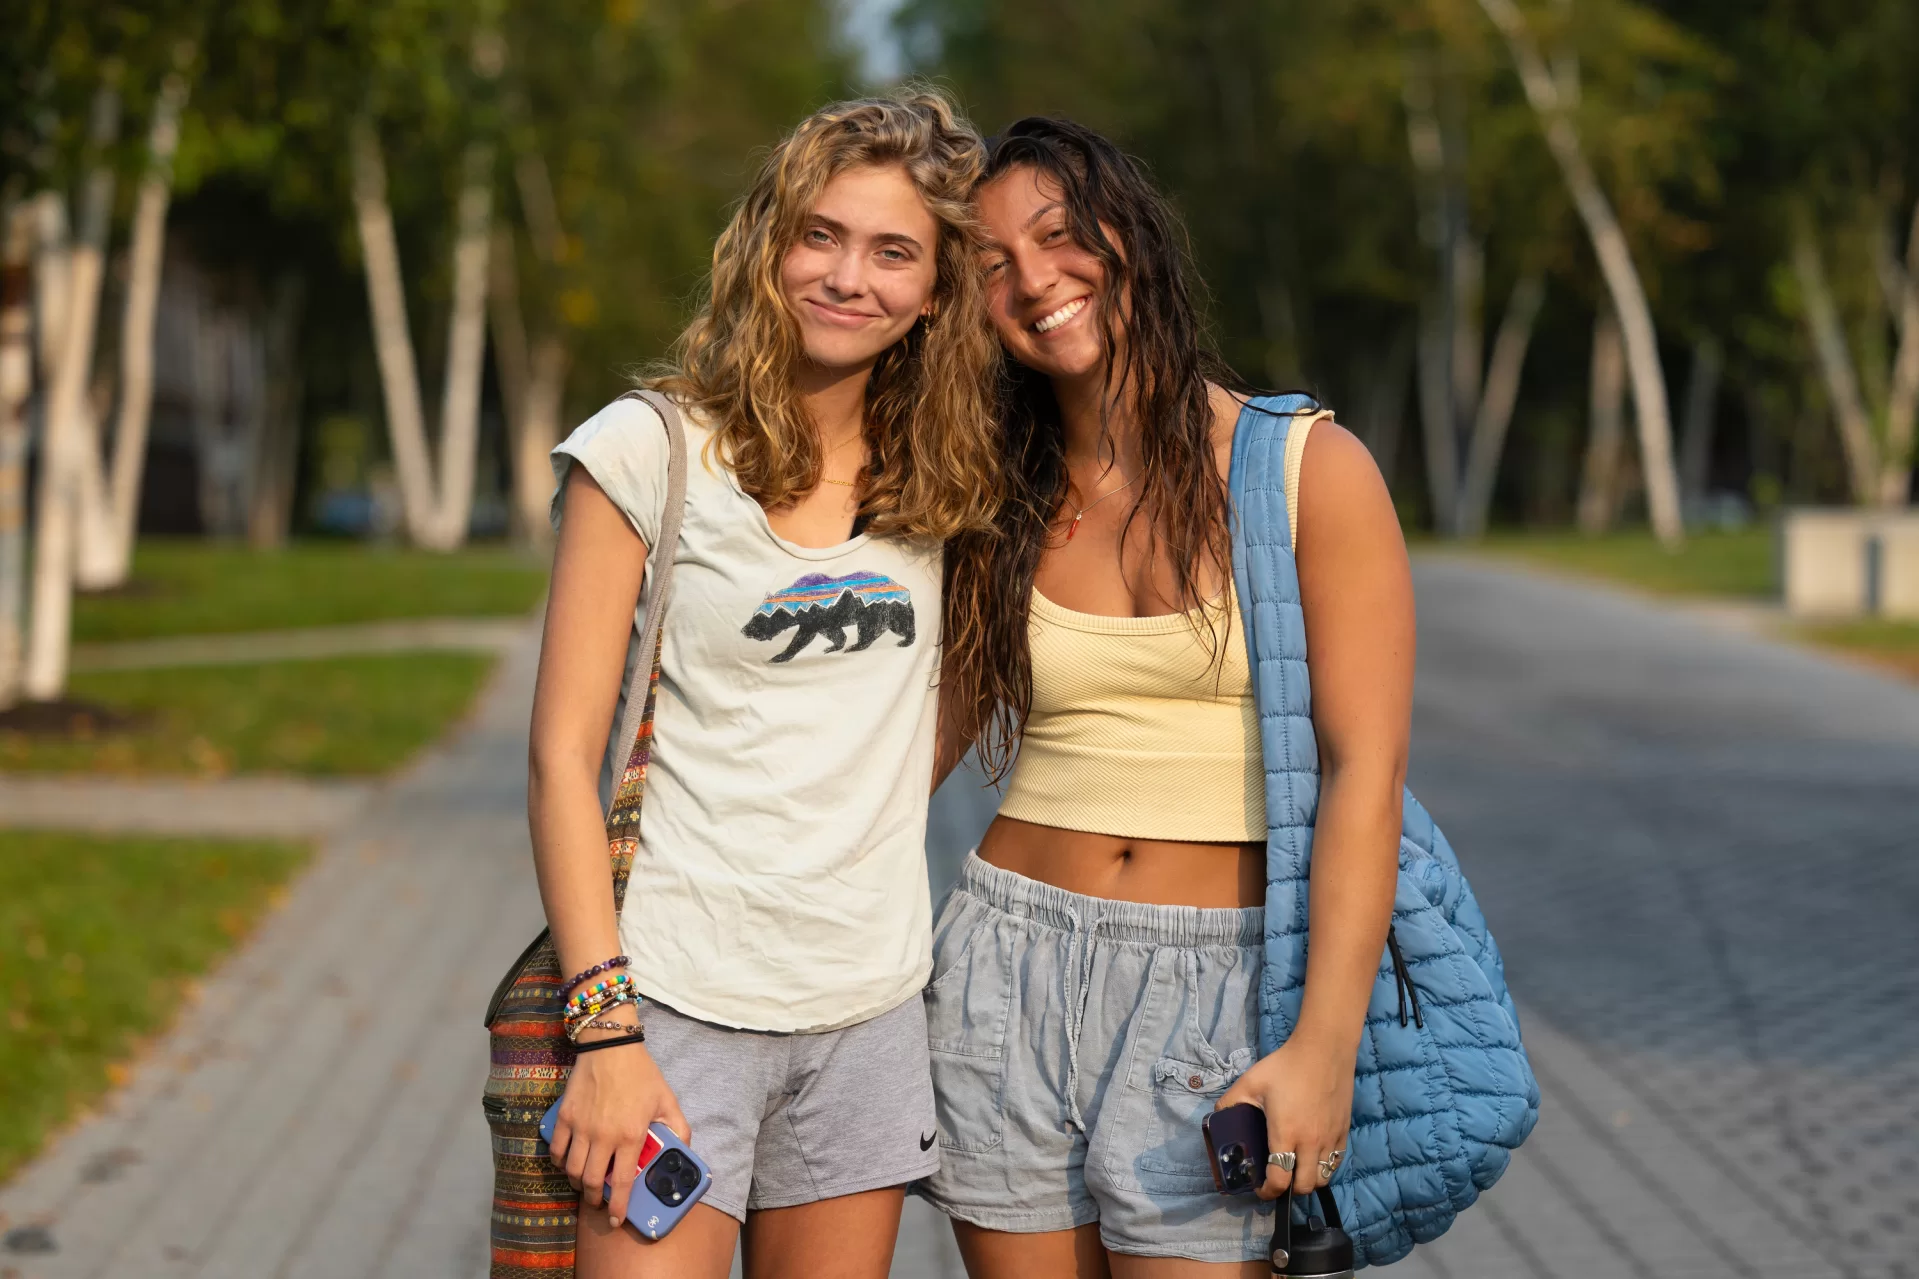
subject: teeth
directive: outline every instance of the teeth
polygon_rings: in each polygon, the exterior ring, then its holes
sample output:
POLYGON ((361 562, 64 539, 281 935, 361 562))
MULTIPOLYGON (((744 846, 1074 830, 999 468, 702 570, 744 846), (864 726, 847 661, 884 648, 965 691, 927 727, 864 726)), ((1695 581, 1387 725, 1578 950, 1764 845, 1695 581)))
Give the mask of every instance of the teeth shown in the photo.
POLYGON ((1034 327, 1036 331, 1043 334, 1058 328, 1079 313, 1085 307, 1087 299, 1082 297, 1069 303, 1035 323, 1034 327))

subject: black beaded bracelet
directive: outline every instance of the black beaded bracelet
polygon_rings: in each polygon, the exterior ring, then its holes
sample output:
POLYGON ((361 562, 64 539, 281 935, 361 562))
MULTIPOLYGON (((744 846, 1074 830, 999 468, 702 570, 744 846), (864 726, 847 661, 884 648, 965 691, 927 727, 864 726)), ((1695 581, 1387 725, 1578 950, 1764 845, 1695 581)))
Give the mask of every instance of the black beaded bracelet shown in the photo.
POLYGON ((635 1027, 630 1034, 615 1036, 574 1045, 573 1049, 576 1055, 631 1043, 642 1043, 645 1039, 644 1027, 635 1027))

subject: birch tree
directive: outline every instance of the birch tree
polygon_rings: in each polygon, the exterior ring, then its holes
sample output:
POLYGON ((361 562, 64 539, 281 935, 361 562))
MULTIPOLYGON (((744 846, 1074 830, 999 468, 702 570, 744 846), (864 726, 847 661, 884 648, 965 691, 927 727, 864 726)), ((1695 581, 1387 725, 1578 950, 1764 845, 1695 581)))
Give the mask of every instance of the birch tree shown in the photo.
POLYGON ((111 443, 111 462, 101 454, 98 430, 81 430, 79 506, 80 531, 75 581, 83 589, 99 589, 123 584, 129 574, 137 527, 153 394, 154 326, 164 253, 167 211, 171 193, 172 167, 189 86, 185 70, 194 55, 191 44, 182 44, 174 54, 175 69, 165 77, 155 101, 146 149, 146 166, 137 193, 128 253, 128 278, 120 333, 118 403, 111 443))
POLYGON ((1575 119, 1569 81, 1550 68, 1526 16, 1513 0, 1479 0, 1480 5, 1504 39, 1528 101, 1539 118, 1541 129, 1585 228, 1620 327, 1633 394, 1641 460, 1652 526, 1661 543, 1677 548, 1684 538, 1667 391, 1650 304, 1625 234, 1588 158, 1575 119))
POLYGON ((26 410, 33 383, 30 272, 34 209, 18 200, 0 212, 0 711, 19 700, 25 609, 28 424, 26 410))
MULTIPOLYGON (((104 153, 118 132, 120 108, 117 72, 111 71, 94 95, 88 135, 92 155, 82 191, 80 231, 51 280, 60 280, 59 301, 50 307, 59 325, 52 344, 35 527, 31 608, 21 688, 28 701, 53 701, 63 694, 66 682, 82 481, 93 418, 88 396, 114 184, 104 153)), ((45 192, 40 198, 40 216, 47 229, 44 248, 49 257, 56 252, 64 222, 61 196, 45 192)))
MULTIPOLYGON (((537 332, 529 338, 519 281, 519 256, 513 227, 504 224, 497 229, 491 256, 492 282, 490 298, 495 359, 506 416, 511 457, 513 511, 520 534, 537 546, 550 540, 548 509, 553 484, 549 453, 559 441, 566 380, 571 360, 563 329, 554 316, 546 315, 537 332)), ((539 267, 549 274, 561 266, 568 251, 548 168, 530 142, 514 166, 522 217, 539 267)))
POLYGON ((1422 306, 1417 366, 1428 482, 1436 527, 1455 536, 1473 538, 1484 534, 1501 456, 1517 401, 1525 359, 1545 296, 1545 277, 1537 267, 1522 268, 1504 307, 1489 357, 1482 353, 1485 248, 1473 233, 1465 173, 1467 162, 1463 123, 1441 121, 1433 67, 1415 59, 1408 61, 1404 90, 1408 146, 1420 196, 1422 237, 1435 255, 1435 285, 1422 306))
POLYGON ((1791 252, 1792 267, 1815 359, 1841 441, 1854 501, 1864 505, 1900 506, 1906 503, 1912 484, 1915 417, 1919 417, 1919 205, 1913 205, 1902 261, 1879 235, 1872 235, 1880 308, 1872 324, 1890 323, 1896 334, 1889 370, 1872 383, 1881 389, 1876 397, 1865 390, 1827 273, 1818 234, 1808 216, 1795 219, 1791 252))
POLYGON ((408 323, 404 283, 388 192, 385 160, 374 121, 362 117, 352 130, 353 195, 388 430, 408 534, 416 544, 432 550, 450 551, 464 543, 470 516, 483 368, 492 191, 493 148, 485 142, 470 143, 464 161, 453 253, 453 288, 437 460, 429 447, 416 359, 408 323))

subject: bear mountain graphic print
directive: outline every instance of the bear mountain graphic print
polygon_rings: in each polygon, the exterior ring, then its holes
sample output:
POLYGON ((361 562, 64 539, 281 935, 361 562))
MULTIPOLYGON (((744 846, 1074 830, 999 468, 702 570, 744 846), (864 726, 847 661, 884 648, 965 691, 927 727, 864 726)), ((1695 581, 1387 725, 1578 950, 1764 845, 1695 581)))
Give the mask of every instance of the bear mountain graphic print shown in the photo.
POLYGON ((803 575, 787 587, 767 595, 741 631, 746 638, 770 641, 790 630, 796 632, 784 650, 770 659, 774 663, 789 662, 818 636, 828 640, 825 652, 857 652, 869 648, 888 631, 901 637, 897 647, 910 647, 916 639, 915 619, 909 590, 883 574, 855 571, 839 577, 817 574, 803 575), (847 629, 855 628, 856 637, 849 647, 847 629))

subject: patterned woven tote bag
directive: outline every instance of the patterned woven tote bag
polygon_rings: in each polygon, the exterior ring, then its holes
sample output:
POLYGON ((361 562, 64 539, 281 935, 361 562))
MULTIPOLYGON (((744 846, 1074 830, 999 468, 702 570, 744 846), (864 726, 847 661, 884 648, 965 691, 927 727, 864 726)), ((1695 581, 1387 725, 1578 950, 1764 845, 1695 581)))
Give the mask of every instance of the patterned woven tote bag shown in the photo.
MULTIPOLYGON (((506 973, 489 1003, 485 1023, 490 1033, 491 1066, 482 1101, 491 1136, 494 1182, 491 1222, 491 1279, 568 1279, 573 1274, 579 1195, 552 1161, 537 1129, 546 1110, 561 1096, 574 1056, 563 1029, 563 973, 549 932, 544 929, 506 973)), ((605 822, 616 912, 621 908, 638 837, 659 677, 663 620, 683 512, 687 464, 684 436, 677 408, 657 391, 634 391, 620 398, 644 399, 664 418, 669 442, 668 486, 657 545, 649 550, 648 561, 653 583, 642 635, 637 615, 631 645, 646 646, 650 661, 628 663, 632 673, 619 718, 616 759, 623 760, 605 822)))

